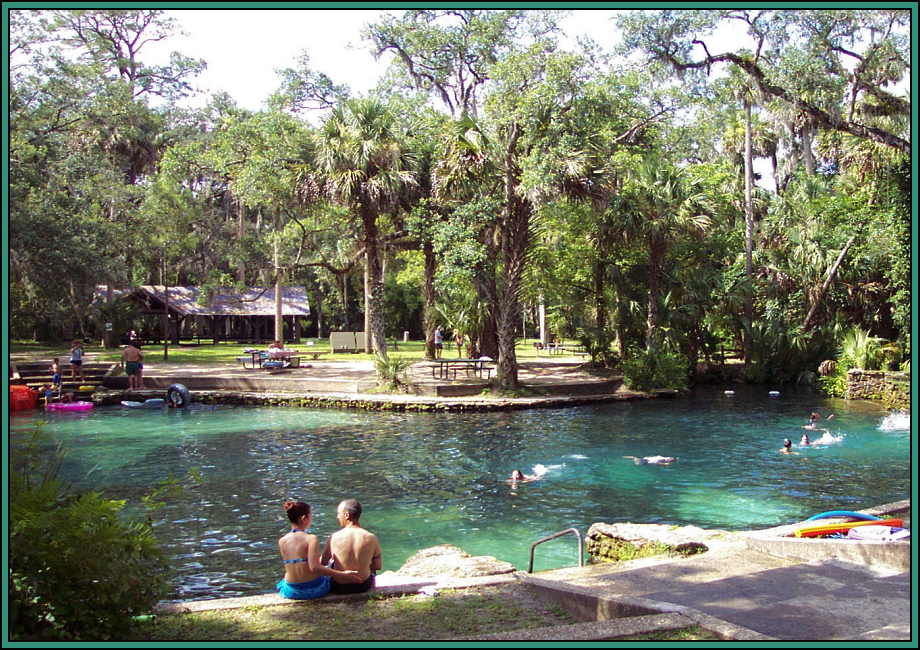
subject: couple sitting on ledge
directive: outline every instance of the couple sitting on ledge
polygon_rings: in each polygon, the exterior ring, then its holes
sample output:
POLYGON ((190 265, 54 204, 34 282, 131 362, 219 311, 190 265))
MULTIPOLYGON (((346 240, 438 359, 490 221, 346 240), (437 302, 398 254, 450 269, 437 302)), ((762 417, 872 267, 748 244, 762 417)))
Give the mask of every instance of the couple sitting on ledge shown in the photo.
POLYGON ((363 508, 356 499, 346 499, 337 506, 337 517, 342 529, 332 534, 320 554, 318 537, 308 533, 312 518, 310 506, 306 503, 289 501, 283 505, 293 526, 290 532, 279 539, 279 548, 284 565, 284 576, 276 585, 278 592, 287 599, 308 599, 319 598, 329 593, 362 593, 374 587, 376 571, 382 568, 381 549, 377 537, 360 526, 359 520, 363 508))

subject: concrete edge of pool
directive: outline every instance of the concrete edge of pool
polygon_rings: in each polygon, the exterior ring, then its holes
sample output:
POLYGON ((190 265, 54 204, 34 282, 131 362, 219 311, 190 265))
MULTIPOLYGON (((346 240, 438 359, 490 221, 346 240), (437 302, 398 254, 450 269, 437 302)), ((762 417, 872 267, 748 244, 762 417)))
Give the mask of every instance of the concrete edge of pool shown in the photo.
MULTIPOLYGON (((612 591, 621 587, 611 579, 612 586, 574 584, 578 576, 603 575, 608 580, 612 574, 682 563, 687 559, 657 556, 616 565, 593 564, 585 567, 572 567, 533 574, 522 572, 473 578, 416 578, 389 573, 383 575, 375 594, 393 596, 417 594, 425 587, 440 589, 458 589, 519 581, 531 588, 538 597, 563 609, 579 622, 571 625, 523 629, 480 636, 458 637, 453 640, 534 640, 598 641, 699 627, 725 640, 750 641, 779 639, 686 605, 612 591)), ((725 553, 770 556, 792 564, 799 563, 813 569, 824 564, 836 565, 878 576, 902 575, 910 571, 910 544, 868 541, 803 539, 787 537, 801 523, 760 530, 732 533, 730 538, 719 542, 708 552, 694 557, 699 561, 710 555, 714 564, 724 562, 725 553)), ((270 593, 256 596, 162 604, 157 609, 157 613, 186 613, 256 606, 309 606, 310 601, 292 601, 270 593)), ((883 622, 876 628, 853 635, 852 639, 873 640, 910 638, 910 626, 899 620, 883 622)), ((910 499, 865 509, 860 512, 881 516, 908 512, 911 507, 910 499)), ((325 597, 324 601, 367 599, 368 594, 325 597)), ((763 567, 752 563, 750 571, 753 577, 763 567)))

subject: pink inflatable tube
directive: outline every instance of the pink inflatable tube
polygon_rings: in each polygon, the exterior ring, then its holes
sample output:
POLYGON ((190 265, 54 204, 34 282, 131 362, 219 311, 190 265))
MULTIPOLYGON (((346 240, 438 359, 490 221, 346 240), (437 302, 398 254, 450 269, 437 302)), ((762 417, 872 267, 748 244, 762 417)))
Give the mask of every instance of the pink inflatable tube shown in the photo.
POLYGON ((94 405, 92 402, 84 401, 78 401, 74 402, 53 402, 46 405, 47 410, 77 411, 83 411, 92 409, 94 405))

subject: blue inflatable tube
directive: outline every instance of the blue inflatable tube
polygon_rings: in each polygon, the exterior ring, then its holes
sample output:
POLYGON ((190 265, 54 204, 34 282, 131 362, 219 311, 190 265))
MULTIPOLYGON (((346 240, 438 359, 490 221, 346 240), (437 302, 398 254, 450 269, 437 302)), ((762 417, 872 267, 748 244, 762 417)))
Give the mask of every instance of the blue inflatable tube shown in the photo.
POLYGON ((849 517, 864 520, 876 521, 881 519, 880 517, 852 511, 840 510, 833 511, 827 511, 810 517, 805 521, 835 517, 849 517))
POLYGON ((182 384, 174 384, 168 387, 166 395, 166 401, 168 406, 178 408, 182 408, 188 405, 191 400, 190 394, 186 386, 182 384))

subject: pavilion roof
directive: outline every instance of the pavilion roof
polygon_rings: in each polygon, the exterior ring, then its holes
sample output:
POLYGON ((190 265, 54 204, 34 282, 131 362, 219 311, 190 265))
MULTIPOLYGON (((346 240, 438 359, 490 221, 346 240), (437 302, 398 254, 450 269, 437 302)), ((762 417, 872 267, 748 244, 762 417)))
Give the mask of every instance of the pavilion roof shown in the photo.
MULTIPOLYGON (((273 316, 275 312, 275 293, 274 288, 248 287, 240 291, 234 288, 217 289, 204 298, 202 288, 194 286, 169 286, 167 295, 166 287, 159 285, 142 285, 129 290, 113 290, 113 297, 131 299, 141 304, 146 313, 161 313, 168 297, 169 309, 184 316, 273 316)), ((282 287, 282 316, 308 316, 310 312, 306 290, 301 286, 282 287)), ((94 300, 105 300, 106 289, 105 285, 99 285, 96 289, 94 300)))

